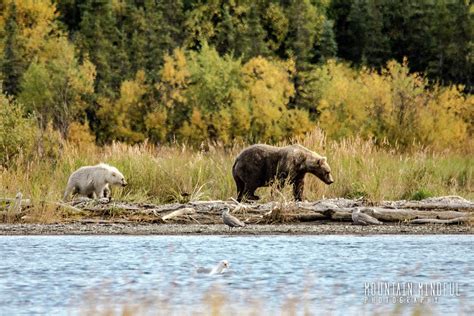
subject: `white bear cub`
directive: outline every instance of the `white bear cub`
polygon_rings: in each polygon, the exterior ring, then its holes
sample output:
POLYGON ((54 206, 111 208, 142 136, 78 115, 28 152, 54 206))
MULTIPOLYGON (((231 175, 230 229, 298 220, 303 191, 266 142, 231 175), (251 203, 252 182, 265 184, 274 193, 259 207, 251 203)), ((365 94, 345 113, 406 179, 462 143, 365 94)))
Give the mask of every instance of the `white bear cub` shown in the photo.
POLYGON ((122 186, 126 186, 127 183, 122 173, 116 168, 107 164, 101 163, 94 166, 84 166, 73 172, 69 178, 63 198, 65 202, 71 193, 74 195, 77 194, 91 198, 110 198, 111 192, 110 185, 122 186))

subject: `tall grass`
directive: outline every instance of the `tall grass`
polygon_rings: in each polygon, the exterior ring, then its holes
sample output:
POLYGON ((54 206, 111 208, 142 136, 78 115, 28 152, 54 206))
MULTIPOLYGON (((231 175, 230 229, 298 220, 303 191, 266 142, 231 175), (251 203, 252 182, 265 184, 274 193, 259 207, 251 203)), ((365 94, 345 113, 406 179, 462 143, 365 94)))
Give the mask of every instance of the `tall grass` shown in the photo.
MULTIPOLYGON (((280 315, 284 316, 299 315, 333 315, 338 314, 339 309, 331 308, 329 299, 321 298, 318 302, 310 301, 307 296, 306 290, 302 291, 299 295, 289 296, 276 306, 271 306, 264 296, 260 298, 260 293, 250 292, 243 292, 238 299, 246 301, 245 306, 232 300, 222 287, 213 287, 203 294, 201 300, 198 304, 173 306, 171 299, 165 296, 141 298, 134 297, 133 292, 127 293, 127 297, 122 300, 126 302, 100 301, 100 292, 92 293, 86 299, 82 308, 78 308, 81 315, 98 315, 102 316, 117 315, 129 316, 138 315, 210 315, 214 316, 227 315, 244 315, 248 316, 267 315, 280 315)), ((414 316, 427 315, 436 315, 439 311, 437 305, 421 304, 368 304, 360 306, 355 302, 354 306, 347 306, 345 310, 346 314, 375 315, 410 315, 414 316)), ((463 301, 459 300, 453 309, 462 314, 467 309, 463 301)), ((337 295, 336 289, 332 295, 337 295)))
MULTIPOLYGON (((237 145, 232 148, 226 148, 210 146, 204 150, 193 149, 184 145, 164 146, 156 146, 145 143, 133 146, 116 143, 105 147, 88 146, 83 149, 66 144, 60 157, 54 160, 36 158, 27 159, 20 157, 7 168, 0 169, 0 196, 13 197, 18 191, 35 200, 57 201, 61 198, 69 175, 80 166, 105 162, 115 166, 124 174, 130 184, 125 188, 113 188, 114 199, 142 202, 162 203, 212 199, 226 199, 236 196, 236 190, 231 171, 234 158, 245 145, 237 145)), ((339 142, 327 141, 321 132, 316 131, 301 139, 293 140, 327 157, 332 169, 335 183, 328 187, 311 174, 306 176, 305 198, 309 200, 336 197, 365 197, 370 200, 399 199, 419 199, 430 196, 449 195, 459 195, 469 199, 474 199, 473 181, 474 155, 446 151, 441 153, 432 152, 426 149, 408 153, 399 153, 395 150, 376 147, 372 142, 359 139, 349 139, 339 142)), ((270 201, 272 197, 269 189, 262 188, 257 191, 263 201, 270 201)), ((291 190, 287 188, 282 192, 287 199, 291 199, 291 190)))

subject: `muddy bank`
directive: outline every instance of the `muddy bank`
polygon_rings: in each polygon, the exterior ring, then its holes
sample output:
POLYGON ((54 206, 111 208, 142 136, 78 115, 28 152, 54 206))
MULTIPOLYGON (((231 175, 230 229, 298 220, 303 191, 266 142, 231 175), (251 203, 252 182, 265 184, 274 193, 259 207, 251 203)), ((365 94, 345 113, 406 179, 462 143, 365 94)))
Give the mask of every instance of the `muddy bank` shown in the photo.
POLYGON ((360 235, 383 234, 412 234, 416 235, 435 234, 474 234, 474 227, 463 225, 392 225, 370 226, 360 226, 349 223, 286 224, 262 225, 251 225, 230 231, 226 226, 219 224, 204 225, 200 224, 148 224, 126 223, 89 223, 28 224, 0 224, 0 235, 271 235, 275 234, 302 235, 360 235))

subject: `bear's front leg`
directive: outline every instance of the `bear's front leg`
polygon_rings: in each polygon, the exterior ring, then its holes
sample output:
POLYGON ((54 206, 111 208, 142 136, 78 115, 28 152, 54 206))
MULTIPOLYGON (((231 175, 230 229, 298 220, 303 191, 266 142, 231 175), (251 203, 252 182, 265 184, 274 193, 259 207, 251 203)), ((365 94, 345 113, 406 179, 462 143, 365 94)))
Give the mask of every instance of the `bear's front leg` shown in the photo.
POLYGON ((96 188, 94 192, 95 196, 95 198, 100 200, 101 199, 105 197, 106 197, 107 192, 106 191, 106 186, 104 185, 105 186, 100 186, 96 188))
POLYGON ((294 180, 293 185, 293 189, 294 199, 297 201, 301 201, 303 200, 304 182, 304 177, 298 177, 294 180))
POLYGON ((105 204, 110 202, 111 201, 110 192, 110 188, 107 187, 109 186, 105 186, 98 192, 100 193, 96 193, 97 195, 98 202, 101 203, 105 204))
POLYGON ((103 190, 103 196, 104 198, 108 198, 110 201, 111 197, 111 190, 109 186, 110 185, 106 185, 103 190))

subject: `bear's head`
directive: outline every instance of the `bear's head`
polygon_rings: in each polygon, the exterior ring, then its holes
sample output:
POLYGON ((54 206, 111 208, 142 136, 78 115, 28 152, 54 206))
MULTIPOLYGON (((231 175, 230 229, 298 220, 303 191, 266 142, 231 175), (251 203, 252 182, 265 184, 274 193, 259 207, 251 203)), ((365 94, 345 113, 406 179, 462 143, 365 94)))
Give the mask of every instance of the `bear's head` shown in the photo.
POLYGON ((313 174, 325 183, 329 185, 334 182, 333 178, 331 174, 331 169, 327 161, 327 157, 321 157, 317 155, 311 155, 306 157, 305 163, 305 167, 306 171, 313 174))
POLYGON ((111 167, 107 175, 107 182, 111 184, 112 185, 118 185, 125 186, 128 184, 127 183, 124 177, 121 172, 117 169, 113 167, 111 167))

